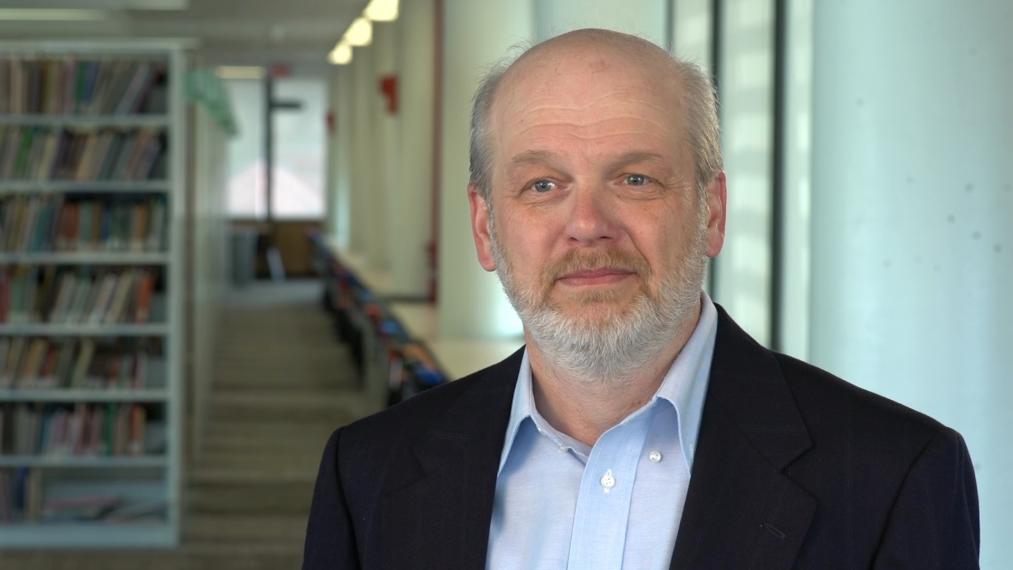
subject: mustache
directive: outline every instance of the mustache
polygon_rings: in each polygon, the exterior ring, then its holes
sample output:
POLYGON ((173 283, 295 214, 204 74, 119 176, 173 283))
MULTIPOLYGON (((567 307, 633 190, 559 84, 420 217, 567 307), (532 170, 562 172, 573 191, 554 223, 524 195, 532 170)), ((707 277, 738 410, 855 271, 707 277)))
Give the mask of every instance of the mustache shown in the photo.
POLYGON ((568 274, 580 271, 593 271, 603 269, 607 269, 631 272, 641 276, 648 276, 650 272, 650 267, 642 257, 615 250, 589 251, 572 250, 566 254, 559 260, 551 264, 546 271, 546 275, 551 283, 568 274))

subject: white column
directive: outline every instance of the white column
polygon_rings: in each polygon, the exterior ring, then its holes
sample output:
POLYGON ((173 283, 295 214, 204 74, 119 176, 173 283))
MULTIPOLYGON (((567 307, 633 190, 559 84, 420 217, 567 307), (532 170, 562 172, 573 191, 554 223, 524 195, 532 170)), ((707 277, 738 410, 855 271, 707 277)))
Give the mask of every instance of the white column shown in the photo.
POLYGON ((368 240, 365 251, 370 268, 386 272, 390 269, 389 250, 401 239, 393 234, 396 229, 391 223, 391 214, 396 205, 397 194, 395 187, 400 166, 399 148, 397 144, 398 130, 398 117, 387 110, 387 100, 382 93, 380 83, 382 77, 396 74, 398 68, 397 29, 398 23, 373 23, 373 41, 369 49, 372 53, 372 73, 363 87, 370 93, 369 117, 372 121, 373 133, 370 157, 366 163, 369 170, 369 195, 368 240))
POLYGON ((374 217, 372 198, 376 185, 372 164, 373 142, 376 125, 372 110, 375 102, 373 72, 373 50, 367 47, 354 49, 351 67, 353 97, 352 98, 352 110, 350 182, 350 236, 349 247, 352 252, 370 258, 370 247, 375 248, 377 244, 371 244, 370 223, 374 217))
POLYGON ((667 5, 670 0, 626 0, 619 2, 612 0, 539 0, 534 3, 537 41, 542 41, 572 30, 584 28, 604 28, 640 36, 662 47, 666 47, 667 5))
POLYGON ((352 69, 347 66, 336 66, 332 74, 332 96, 331 109, 334 114, 336 132, 332 136, 332 143, 329 148, 331 177, 328 187, 331 198, 328 206, 334 210, 328 215, 333 224, 330 230, 341 248, 348 249, 350 240, 352 176, 353 138, 353 105, 354 91, 352 83, 352 69))
POLYGON ((391 290, 398 295, 420 297, 428 294, 431 275, 429 245, 432 240, 431 223, 433 204, 434 119, 435 25, 435 4, 433 0, 414 0, 401 3, 400 71, 399 75, 400 167, 396 183, 398 204, 391 211, 391 227, 397 230, 397 239, 389 250, 391 290))
POLYGON ((711 72, 712 13, 713 9, 712 0, 672 0, 673 8, 670 15, 672 19, 673 39, 672 53, 681 59, 693 62, 701 67, 705 72, 711 72))
POLYGON ((471 99, 480 77, 493 63, 505 55, 510 47, 518 43, 533 40, 534 22, 530 2, 454 0, 444 0, 444 17, 441 176, 438 298, 440 331, 442 336, 489 338, 518 335, 521 330, 519 320, 506 298, 495 275, 482 270, 478 263, 471 235, 466 190, 468 182, 468 139, 471 99))
POLYGON ((982 516, 982 569, 1006 568, 1013 556, 1013 488, 1008 484, 1013 467, 1011 448, 1013 388, 1013 223, 1013 63, 1013 38, 1008 29, 1013 19, 1013 4, 1005 0, 982 0, 960 3, 943 0, 815 2, 814 19, 812 293, 811 355, 815 362, 851 380, 936 417, 965 434, 977 470, 982 516))
POLYGON ((784 179, 782 199, 783 242, 780 253, 782 259, 781 278, 782 289, 781 322, 781 345, 778 350, 804 360, 809 358, 810 297, 811 223, 810 206, 812 188, 811 184, 812 82, 813 62, 812 13, 814 0, 793 0, 787 3, 786 18, 786 52, 783 157, 784 179))
POLYGON ((771 258, 770 234, 771 222, 771 181, 773 108, 773 11, 772 0, 725 0, 722 9, 722 37, 719 85, 722 144, 728 183, 727 236, 724 249, 715 261, 716 285, 713 295, 745 329, 761 343, 768 344, 770 334, 771 258))

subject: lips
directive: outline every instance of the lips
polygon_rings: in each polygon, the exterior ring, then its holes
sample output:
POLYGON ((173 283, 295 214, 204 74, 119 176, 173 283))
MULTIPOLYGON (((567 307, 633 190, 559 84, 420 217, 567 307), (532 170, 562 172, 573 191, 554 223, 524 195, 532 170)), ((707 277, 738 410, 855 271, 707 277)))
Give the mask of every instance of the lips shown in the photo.
POLYGON ((632 271, 623 269, 605 268, 588 270, 581 270, 569 272, 559 277, 558 280, 569 285, 591 285, 612 283, 620 281, 635 274, 632 271))

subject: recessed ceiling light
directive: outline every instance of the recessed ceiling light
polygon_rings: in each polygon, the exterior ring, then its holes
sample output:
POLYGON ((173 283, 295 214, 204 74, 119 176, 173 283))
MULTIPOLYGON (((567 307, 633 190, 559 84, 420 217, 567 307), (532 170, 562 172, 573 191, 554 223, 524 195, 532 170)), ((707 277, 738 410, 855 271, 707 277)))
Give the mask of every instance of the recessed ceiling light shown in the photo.
POLYGON ((396 20, 398 16, 398 12, 399 4, 398 0, 371 0, 365 9, 364 16, 370 20, 380 22, 388 22, 396 20))
POLYGON ((328 58, 329 62, 336 65, 345 65, 351 62, 352 58, 352 46, 342 42, 336 45, 334 49, 329 53, 328 58))
POLYGON ((366 18, 360 17, 353 21, 344 34, 343 41, 349 45, 357 47, 366 46, 370 45, 372 38, 372 23, 366 18))

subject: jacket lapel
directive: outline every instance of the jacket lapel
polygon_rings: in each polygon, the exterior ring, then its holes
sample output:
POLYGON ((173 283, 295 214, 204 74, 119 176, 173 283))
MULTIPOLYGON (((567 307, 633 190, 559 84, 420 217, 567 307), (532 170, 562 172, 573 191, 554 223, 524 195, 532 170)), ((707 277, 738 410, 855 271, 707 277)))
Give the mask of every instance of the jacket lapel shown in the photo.
POLYGON ((400 465, 392 465, 385 486, 387 490, 380 508, 381 544, 390 545, 382 551, 382 568, 429 568, 484 569, 495 492, 496 476, 522 353, 518 352, 481 374, 426 434, 420 434, 409 457, 400 465))
POLYGON ((781 472, 787 465, 812 445, 809 436, 773 355, 756 343, 719 308, 719 323, 710 379, 692 474, 671 567, 680 570, 707 568, 754 568, 772 570, 791 568, 816 508, 816 501, 781 472))

